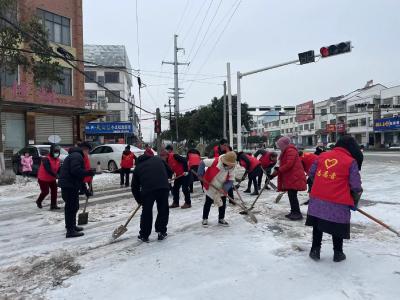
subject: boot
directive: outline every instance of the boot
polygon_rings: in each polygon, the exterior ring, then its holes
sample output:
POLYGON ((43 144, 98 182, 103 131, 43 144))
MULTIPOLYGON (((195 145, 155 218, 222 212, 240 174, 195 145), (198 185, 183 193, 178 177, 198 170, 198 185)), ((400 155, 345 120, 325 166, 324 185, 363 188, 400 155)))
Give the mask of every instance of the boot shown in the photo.
POLYGON ((208 220, 207 219, 203 219, 202 224, 203 226, 207 227, 208 225, 208 220))
POLYGON ((249 189, 247 189, 242 192, 246 193, 251 193, 251 190, 249 189))
POLYGON ((84 234, 83 232, 79 232, 75 230, 68 230, 66 234, 66 238, 71 238, 83 236, 84 234))
POLYGON ((334 251, 333 261, 336 262, 340 262, 346 259, 346 255, 342 252, 344 251, 334 251))
POLYGON ((168 207, 171 208, 175 208, 179 207, 179 204, 174 202, 168 207))
POLYGON ((142 240, 140 241, 148 243, 149 241, 149 239, 150 238, 146 237, 139 235, 138 238, 138 240, 142 240))
POLYGON ((84 228, 79 226, 75 226, 75 231, 80 232, 84 230, 84 228))
POLYGON ((219 219, 218 224, 222 226, 229 226, 229 223, 223 219, 219 219))
POLYGON ((186 209, 191 208, 191 204, 190 203, 186 203, 180 207, 182 208, 180 209, 186 209))
POLYGON ((158 233, 158 239, 159 241, 164 240, 167 238, 167 233, 158 233))
POLYGON ((320 259, 320 248, 311 248, 309 255, 309 257, 315 261, 321 260, 320 259))
POLYGON ((303 218, 302 214, 299 212, 292 212, 287 215, 285 215, 285 217, 293 221, 302 220, 303 218))
POLYGON ((38 199, 36 202, 38 208, 42 209, 42 205, 40 201, 38 199))
POLYGON ((50 210, 60 210, 61 208, 60 207, 56 205, 57 206, 52 206, 51 205, 50 210))
POLYGON ((256 191, 254 191, 254 192, 249 195, 255 196, 258 196, 258 192, 256 191))

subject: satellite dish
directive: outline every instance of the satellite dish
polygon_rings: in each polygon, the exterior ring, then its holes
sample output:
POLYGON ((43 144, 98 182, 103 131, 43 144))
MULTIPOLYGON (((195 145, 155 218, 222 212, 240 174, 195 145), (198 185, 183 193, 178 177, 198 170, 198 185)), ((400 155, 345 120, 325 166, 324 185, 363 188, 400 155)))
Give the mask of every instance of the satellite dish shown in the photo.
POLYGON ((51 135, 48 137, 48 141, 51 143, 52 143, 56 144, 60 142, 61 140, 60 136, 56 135, 51 135))

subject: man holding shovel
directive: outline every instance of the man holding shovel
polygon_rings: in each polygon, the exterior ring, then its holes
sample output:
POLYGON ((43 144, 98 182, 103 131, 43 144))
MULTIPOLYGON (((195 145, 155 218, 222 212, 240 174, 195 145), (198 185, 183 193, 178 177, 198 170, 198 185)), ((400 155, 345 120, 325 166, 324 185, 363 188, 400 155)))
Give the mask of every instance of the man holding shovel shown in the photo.
POLYGON ((158 212, 155 224, 155 229, 158 234, 158 240, 164 240, 167 236, 167 227, 169 216, 168 195, 169 197, 169 184, 168 179, 170 170, 165 161, 164 161, 159 157, 154 155, 151 149, 146 149, 145 153, 137 159, 135 168, 133 173, 132 186, 132 194, 139 205, 142 205, 142 211, 140 225, 140 230, 138 239, 144 242, 148 242, 152 230, 153 210, 154 201, 156 202, 158 212))

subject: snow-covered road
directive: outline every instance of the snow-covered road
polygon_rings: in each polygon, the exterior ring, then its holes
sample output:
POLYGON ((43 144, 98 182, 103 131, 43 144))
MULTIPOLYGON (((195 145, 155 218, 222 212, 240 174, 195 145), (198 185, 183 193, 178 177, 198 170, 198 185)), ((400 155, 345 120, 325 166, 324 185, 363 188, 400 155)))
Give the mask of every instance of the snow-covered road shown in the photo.
MULTIPOLYGON (((139 223, 139 216, 135 217, 129 227, 129 231, 114 243, 111 239, 111 232, 126 220, 129 213, 136 205, 128 190, 118 188, 118 175, 106 174, 95 177, 95 190, 97 194, 89 208, 89 224, 85 226, 85 237, 65 240, 63 212, 50 212, 47 205, 41 210, 36 208, 34 202, 38 189, 35 182, 17 184, 0 188, 0 298, 20 299, 107 299, 111 297, 115 299, 288 299, 397 299, 400 292, 400 238, 357 213, 353 214, 352 239, 344 244, 344 251, 349 259, 339 264, 332 262, 332 246, 330 237, 325 236, 321 262, 314 262, 308 258, 312 230, 304 226, 304 222, 289 222, 284 217, 289 205, 285 196, 279 204, 272 203, 277 194, 270 191, 264 193, 255 209, 259 224, 251 224, 246 217, 238 214, 239 209, 231 206, 227 210, 227 219, 231 225, 228 229, 217 226, 217 209, 213 207, 210 216, 210 225, 207 229, 201 226, 201 213, 204 197, 200 189, 196 186, 191 210, 174 209, 170 211, 169 238, 162 242, 157 242, 155 233, 151 237, 151 244, 141 244, 136 239, 139 223)), ((366 155, 362 174, 366 203, 365 210, 400 230, 400 187, 398 180, 400 173, 400 155, 366 155)), ((307 200, 307 194, 301 193, 300 202, 307 200)), ((253 198, 243 194, 244 200, 249 203, 253 198)), ((302 205, 302 211, 306 214, 307 207, 302 205)))

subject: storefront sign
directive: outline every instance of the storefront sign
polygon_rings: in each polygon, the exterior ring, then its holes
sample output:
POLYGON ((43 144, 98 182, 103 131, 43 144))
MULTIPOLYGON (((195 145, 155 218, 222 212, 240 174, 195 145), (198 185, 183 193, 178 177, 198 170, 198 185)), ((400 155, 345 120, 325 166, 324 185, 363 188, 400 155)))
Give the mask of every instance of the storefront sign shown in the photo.
MULTIPOLYGON (((327 133, 331 133, 336 132, 336 124, 327 124, 326 127, 326 131, 327 133)), ((337 126, 337 132, 341 133, 345 132, 345 124, 343 123, 339 123, 337 126)))
POLYGON ((314 120, 314 106, 313 101, 308 101, 310 102, 303 103, 301 104, 296 106, 296 121, 299 122, 303 122, 307 121, 314 120))
POLYGON ((132 133, 134 132, 132 123, 127 122, 89 122, 91 123, 87 123, 85 128, 86 134, 108 134, 127 133, 132 133))
POLYGON ((400 117, 395 117, 391 118, 388 118, 378 119, 374 121, 374 131, 391 131, 400 130, 400 117))

